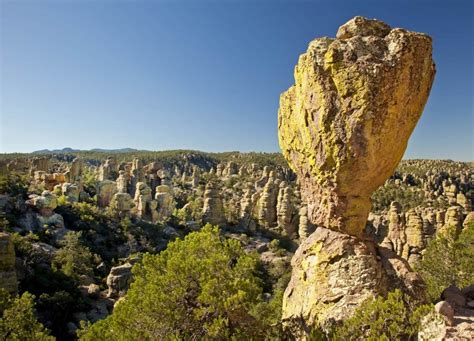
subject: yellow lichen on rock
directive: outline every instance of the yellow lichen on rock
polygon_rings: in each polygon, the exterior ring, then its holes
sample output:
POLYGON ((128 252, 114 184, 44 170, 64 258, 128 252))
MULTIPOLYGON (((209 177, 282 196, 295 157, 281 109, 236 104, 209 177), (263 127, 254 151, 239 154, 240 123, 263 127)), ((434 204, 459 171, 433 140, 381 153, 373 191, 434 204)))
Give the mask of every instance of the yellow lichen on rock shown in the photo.
MULTIPOLYGON (((308 331, 317 325, 329 330, 331 324, 349 317, 359 304, 369 297, 384 293, 396 287, 423 301, 422 282, 418 275, 412 272, 408 264, 392 251, 379 249, 380 259, 372 243, 365 241, 363 233, 371 207, 370 195, 392 174, 403 155, 409 138, 421 114, 428 97, 435 74, 435 67, 432 58, 431 38, 423 34, 392 28, 380 21, 357 17, 340 27, 335 39, 320 38, 311 42, 306 53, 300 56, 294 72, 295 84, 281 95, 278 119, 280 147, 290 166, 298 176, 302 197, 308 204, 308 220, 318 227, 299 247, 292 261, 292 276, 284 295, 282 317, 285 324, 300 338, 305 338, 308 331)), ((414 248, 419 246, 419 223, 412 219, 414 228, 410 237, 414 248)))
POLYGON ((370 208, 370 194, 391 175, 404 154, 408 139, 420 117, 431 87, 435 71, 431 55, 431 38, 426 35, 393 28, 379 21, 356 17, 340 28, 336 39, 320 38, 311 42, 307 52, 301 56, 295 69, 295 84, 281 95, 279 114, 279 140, 280 146, 291 167, 298 175, 303 189, 302 194, 309 203, 308 217, 313 223, 361 237, 370 208))

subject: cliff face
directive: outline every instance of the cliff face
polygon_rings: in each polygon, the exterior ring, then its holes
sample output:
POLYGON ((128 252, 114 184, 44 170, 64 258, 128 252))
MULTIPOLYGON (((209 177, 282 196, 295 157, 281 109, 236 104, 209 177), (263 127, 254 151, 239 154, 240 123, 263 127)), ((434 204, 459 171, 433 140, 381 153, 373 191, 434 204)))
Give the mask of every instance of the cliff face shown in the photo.
POLYGON ((357 236, 361 235, 371 207, 370 196, 393 172, 404 154, 408 139, 421 115, 433 81, 435 69, 431 56, 431 37, 397 28, 393 29, 379 21, 356 17, 339 28, 336 38, 317 38, 310 43, 307 52, 301 55, 295 69, 295 84, 281 95, 279 114, 279 142, 284 155, 300 180, 303 198, 309 203, 308 210, 309 219, 315 224, 357 236))
POLYGON ((281 149, 290 166, 298 176, 303 199, 308 203, 308 220, 318 227, 311 236, 303 242, 294 257, 292 277, 284 296, 283 319, 289 323, 299 320, 307 326, 330 323, 344 318, 351 314, 357 306, 369 296, 383 293, 390 289, 388 278, 395 272, 410 280, 406 285, 413 292, 419 292, 414 288, 419 282, 415 275, 407 276, 410 267, 402 260, 393 261, 395 254, 382 254, 388 261, 379 261, 372 243, 364 241, 364 230, 371 207, 370 195, 392 174, 403 155, 409 138, 423 110, 434 78, 435 68, 432 58, 431 38, 426 35, 397 28, 393 29, 381 21, 356 17, 339 28, 335 39, 319 38, 310 43, 307 52, 301 55, 295 69, 295 84, 281 95, 279 114, 279 140, 281 149), (387 268, 396 264, 396 270, 387 268))

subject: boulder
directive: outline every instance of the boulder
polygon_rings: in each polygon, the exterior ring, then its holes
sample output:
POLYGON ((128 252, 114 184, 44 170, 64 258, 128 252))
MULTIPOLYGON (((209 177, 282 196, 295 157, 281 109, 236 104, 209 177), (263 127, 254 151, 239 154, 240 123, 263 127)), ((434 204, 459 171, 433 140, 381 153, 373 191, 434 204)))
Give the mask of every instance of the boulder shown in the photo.
POLYGON ((117 191, 117 186, 115 181, 107 180, 102 181, 98 182, 97 189, 97 202, 98 206, 104 208, 104 207, 108 207, 112 198, 117 191))
POLYGON ((278 118, 279 130, 279 141, 283 154, 300 181, 303 199, 308 202, 308 218, 315 224, 361 237, 371 207, 370 196, 394 171, 405 151, 408 139, 421 115, 433 82, 435 71, 432 55, 431 38, 427 35, 398 28, 386 30, 388 26, 380 21, 356 17, 341 27, 340 39, 318 38, 310 43, 307 52, 300 56, 295 72, 295 84, 281 95, 278 118))
MULTIPOLYGON (((387 288, 382 267, 373 250, 365 243, 352 236, 325 228, 318 227, 298 248, 291 262, 293 268, 291 279, 285 291, 284 297, 282 318, 285 323, 303 319, 308 326, 314 325, 322 321, 335 321, 347 318, 352 314, 359 304, 365 300, 378 294, 386 294, 387 288)), ((293 331, 298 334, 298 330, 293 331)))
POLYGON ((282 317, 286 326, 297 324, 296 336, 304 337, 307 329, 319 325, 325 328, 349 316, 367 298, 388 291, 387 275, 372 243, 366 240, 365 229, 371 206, 371 194, 393 174, 405 151, 408 140, 421 115, 434 79, 435 67, 432 58, 431 38, 427 35, 398 28, 392 29, 381 21, 355 17, 339 29, 336 39, 320 38, 311 42, 306 53, 300 56, 294 74, 296 83, 281 95, 278 117, 279 143, 283 154, 293 171, 297 174, 303 201, 308 204, 308 221, 319 227, 300 246, 292 261, 292 276, 284 295, 282 317))
POLYGON ((466 300, 461 290, 452 284, 451 286, 447 288, 442 292, 441 297, 443 299, 449 303, 452 307, 464 307, 466 304, 466 300))
POLYGON ((112 267, 106 281, 108 288, 108 297, 118 297, 123 296, 128 289, 132 281, 133 277, 131 270, 132 266, 129 262, 119 266, 112 267))
POLYGON ((452 326, 454 322, 454 310, 448 301, 439 301, 435 306, 435 311, 444 317, 444 318, 446 322, 449 326, 452 326))

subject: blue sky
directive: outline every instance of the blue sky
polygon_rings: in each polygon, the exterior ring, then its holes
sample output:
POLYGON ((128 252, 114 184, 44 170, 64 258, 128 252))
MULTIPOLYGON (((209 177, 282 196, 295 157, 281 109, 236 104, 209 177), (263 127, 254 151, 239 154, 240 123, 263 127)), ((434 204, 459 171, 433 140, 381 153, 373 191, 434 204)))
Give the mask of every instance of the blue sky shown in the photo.
POLYGON ((192 149, 210 151, 278 151, 277 116, 279 94, 293 84, 293 69, 299 55, 305 51, 310 40, 322 36, 334 36, 338 27, 355 15, 381 19, 393 26, 430 34, 434 40, 434 58, 437 65, 436 79, 425 111, 410 141, 405 158, 448 158, 456 160, 473 160, 473 14, 472 1, 400 1, 111 1, 1 1, 1 19, 0 152, 26 152, 46 148, 109 148, 130 147, 153 150, 174 149, 192 149))

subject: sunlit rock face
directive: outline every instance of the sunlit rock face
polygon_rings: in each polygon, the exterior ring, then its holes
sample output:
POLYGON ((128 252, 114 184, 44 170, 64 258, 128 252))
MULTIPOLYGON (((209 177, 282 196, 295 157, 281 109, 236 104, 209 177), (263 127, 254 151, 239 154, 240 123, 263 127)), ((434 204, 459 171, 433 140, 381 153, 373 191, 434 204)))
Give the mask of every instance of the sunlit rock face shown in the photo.
POLYGON ((435 74, 435 67, 432 58, 431 38, 427 35, 390 27, 383 22, 356 17, 339 28, 335 39, 319 38, 310 43, 307 52, 301 55, 295 69, 295 84, 281 95, 279 114, 279 141, 283 154, 298 177, 303 200, 308 203, 308 220, 318 227, 300 246, 292 261, 292 277, 284 296, 282 317, 287 326, 298 324, 295 335, 303 339, 306 330, 318 325, 325 327, 350 316, 357 306, 369 297, 387 292, 396 283, 402 288, 409 288, 411 293, 420 291, 412 287, 423 284, 406 262, 389 250, 380 251, 381 259, 377 256, 374 245, 364 239, 364 230, 371 207, 370 195, 392 174, 403 155, 409 138, 421 114, 428 97, 435 74), (402 284, 390 279, 396 276, 402 284))
POLYGON ((295 84, 281 95, 279 114, 279 144, 291 167, 298 175, 302 190, 302 196, 308 203, 308 218, 315 224, 357 236, 361 235, 371 207, 370 196, 393 172, 404 154, 408 139, 420 117, 430 91, 435 72, 432 56, 431 38, 425 34, 412 32, 397 28, 393 29, 380 21, 356 17, 339 28, 336 39, 324 37, 313 40, 309 45, 307 52, 301 55, 294 71, 295 84))

